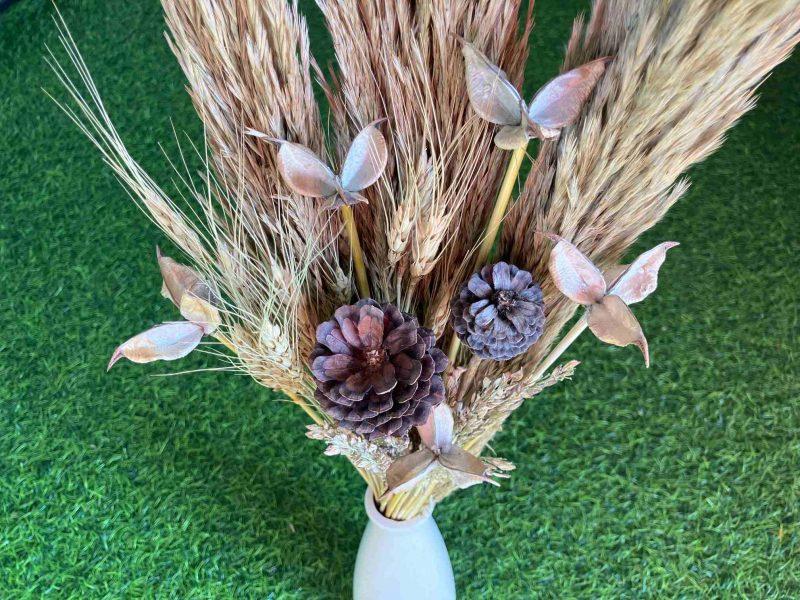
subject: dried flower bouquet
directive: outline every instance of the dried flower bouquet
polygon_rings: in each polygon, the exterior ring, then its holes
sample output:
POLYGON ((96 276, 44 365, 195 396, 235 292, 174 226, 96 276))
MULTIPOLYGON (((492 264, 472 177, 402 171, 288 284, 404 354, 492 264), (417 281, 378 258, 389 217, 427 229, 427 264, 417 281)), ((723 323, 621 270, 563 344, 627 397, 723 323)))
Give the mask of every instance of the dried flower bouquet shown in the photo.
POLYGON ((184 319, 158 325, 124 342, 113 354, 109 367, 124 357, 136 363, 181 358, 207 338, 221 343, 220 353, 266 386, 283 392, 310 416, 309 437, 326 443, 325 454, 346 456, 370 486, 385 516, 407 520, 459 488, 508 476, 514 465, 482 451, 522 401, 573 375, 577 362, 555 365, 564 351, 586 328, 605 343, 638 346, 649 364, 648 342, 630 307, 655 291, 658 271, 675 242, 664 242, 623 267, 618 263, 637 238, 655 224, 689 187, 680 175, 719 146, 725 133, 754 103, 755 88, 800 40, 800 8, 791 0, 595 0, 589 20, 576 19, 561 73, 526 103, 519 92, 532 26, 532 1, 525 10, 521 0, 317 0, 334 43, 337 67, 326 77, 311 57, 306 23, 295 5, 284 0, 163 0, 171 46, 188 80, 190 93, 206 132, 207 169, 199 186, 183 173, 189 201, 175 203, 128 153, 66 28, 60 23, 63 45, 78 74, 78 85, 51 54, 52 65, 74 100, 61 106, 95 144, 131 195, 186 256, 191 268, 157 252, 165 293, 184 319), (516 181, 536 137, 539 150, 518 194, 516 181), (314 80, 322 87, 331 112, 327 129, 314 95, 314 80), (567 332, 562 332, 578 309, 581 313, 567 332))

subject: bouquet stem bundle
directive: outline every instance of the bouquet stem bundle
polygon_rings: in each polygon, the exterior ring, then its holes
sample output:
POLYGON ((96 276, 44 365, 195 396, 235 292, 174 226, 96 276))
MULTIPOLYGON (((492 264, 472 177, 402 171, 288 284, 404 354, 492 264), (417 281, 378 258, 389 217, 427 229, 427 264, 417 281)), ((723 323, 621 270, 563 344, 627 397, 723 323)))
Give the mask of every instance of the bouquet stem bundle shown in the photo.
POLYGON ((519 172, 526 154, 527 146, 516 149, 512 152, 493 210, 486 228, 486 232, 477 253, 475 260, 476 265, 485 264, 490 254, 516 186, 519 172))
MULTIPOLYGON (((800 8, 790 0, 595 0, 589 20, 576 19, 565 57, 564 71, 610 56, 605 72, 575 121, 540 143, 534 165, 518 193, 517 182, 528 144, 509 153, 493 145, 495 126, 477 117, 467 98, 463 39, 495 62, 512 85, 520 86, 532 24, 532 5, 525 11, 520 0, 318 0, 336 49, 337 69, 326 78, 311 55, 306 25, 296 6, 283 0, 163 0, 171 45, 188 80, 191 97, 205 128, 209 159, 202 187, 188 183, 191 208, 181 208, 144 172, 126 150, 67 31, 62 29, 64 46, 84 86, 75 85, 56 60, 52 63, 78 108, 63 107, 93 141, 132 196, 190 260, 214 294, 221 318, 214 336, 235 355, 229 359, 264 385, 282 391, 314 421, 308 436, 326 442, 326 454, 347 456, 374 492, 386 517, 410 519, 464 484, 453 468, 428 468, 416 483, 387 495, 389 467, 426 451, 427 424, 402 420, 366 424, 380 409, 350 418, 340 406, 330 406, 331 386, 343 360, 324 355, 319 345, 360 316, 362 341, 385 331, 374 323, 379 310, 390 324, 402 312, 412 320, 430 394, 420 406, 441 391, 452 414, 452 435, 427 466, 434 467, 447 450, 479 456, 520 403, 572 375, 577 362, 553 366, 591 323, 582 315, 565 335, 560 335, 578 308, 560 289, 548 266, 553 249, 543 232, 568 241, 609 276, 638 237, 662 218, 689 187, 684 172, 721 145, 725 132, 754 105, 755 89, 800 39, 800 8), (460 346, 450 327, 451 303, 463 285, 487 263, 494 247, 497 257, 530 274, 541 289, 546 315, 542 336, 527 351, 507 360, 486 360, 460 346), (283 144, 301 145, 330 165, 346 164, 352 141, 372 123, 384 118, 388 162, 380 179, 359 193, 364 201, 325 212, 318 201, 286 183, 283 144), (327 97, 332 127, 327 136, 312 88, 315 77, 327 97), (450 367, 443 371, 435 347, 449 340, 450 367), (380 435, 382 428, 404 427, 402 436, 380 435)), ((514 467, 503 459, 483 455, 483 481, 514 467)))

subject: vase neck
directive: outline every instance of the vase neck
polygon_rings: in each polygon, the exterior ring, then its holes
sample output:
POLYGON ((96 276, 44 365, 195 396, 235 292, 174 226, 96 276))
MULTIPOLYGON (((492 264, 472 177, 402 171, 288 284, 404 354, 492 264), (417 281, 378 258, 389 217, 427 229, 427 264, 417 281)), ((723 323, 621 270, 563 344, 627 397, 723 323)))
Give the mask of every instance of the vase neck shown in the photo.
POLYGON ((419 527, 432 520, 433 504, 429 507, 421 514, 411 519, 405 520, 395 520, 387 517, 380 512, 371 489, 367 488, 364 499, 365 510, 370 521, 377 526, 383 529, 400 532, 403 531, 410 531, 419 527))

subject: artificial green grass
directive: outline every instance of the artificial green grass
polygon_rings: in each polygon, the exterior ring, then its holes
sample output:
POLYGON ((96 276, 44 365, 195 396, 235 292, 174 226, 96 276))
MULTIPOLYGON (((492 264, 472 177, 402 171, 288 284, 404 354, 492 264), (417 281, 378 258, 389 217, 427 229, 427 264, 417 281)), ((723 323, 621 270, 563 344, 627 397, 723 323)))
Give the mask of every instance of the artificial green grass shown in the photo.
MULTIPOLYGON (((56 44, 48 0, 23 0, 0 16, 0 514, 0 598, 335 598, 346 597, 361 530, 363 482, 344 460, 323 457, 320 444, 304 439, 304 414, 244 377, 215 372, 166 378, 151 375, 216 364, 199 355, 177 364, 121 365, 106 376, 103 369, 115 344, 174 313, 162 297, 152 248, 165 240, 127 198, 93 149, 39 89, 61 92, 42 60, 43 43, 56 44)), ((645 371, 636 349, 613 349, 585 336, 567 356, 585 361, 573 380, 526 403, 493 446, 519 467, 504 488, 478 487, 456 494, 436 509, 437 522, 447 540, 461 598, 797 597, 800 593, 800 430, 798 333, 800 149, 800 60, 793 58, 764 85, 759 108, 745 118, 719 153, 691 173, 695 185, 664 222, 647 235, 636 251, 668 238, 682 241, 663 269, 659 291, 636 309, 651 343, 653 367, 645 371)), ((78 0, 59 3, 122 135, 156 179, 167 184, 172 176, 155 143, 174 148, 169 118, 196 140, 201 134, 177 67, 162 37, 163 23, 157 1, 78 0)), ((544 81, 558 66, 573 15, 587 3, 539 0, 527 88, 544 81)), ((331 57, 318 12, 305 1, 317 55, 323 64, 331 57)))

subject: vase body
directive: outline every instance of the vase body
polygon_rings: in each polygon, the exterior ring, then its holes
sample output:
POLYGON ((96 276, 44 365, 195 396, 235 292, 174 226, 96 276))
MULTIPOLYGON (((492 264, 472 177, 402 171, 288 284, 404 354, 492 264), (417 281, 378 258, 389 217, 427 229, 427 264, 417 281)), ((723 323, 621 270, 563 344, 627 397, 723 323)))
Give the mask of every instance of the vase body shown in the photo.
POLYGON ((397 521, 384 517, 376 507, 371 490, 367 489, 364 502, 369 520, 360 543, 354 573, 354 600, 454 600, 456 596, 452 567, 443 538, 433 518, 430 510, 416 518, 406 521, 397 521))

